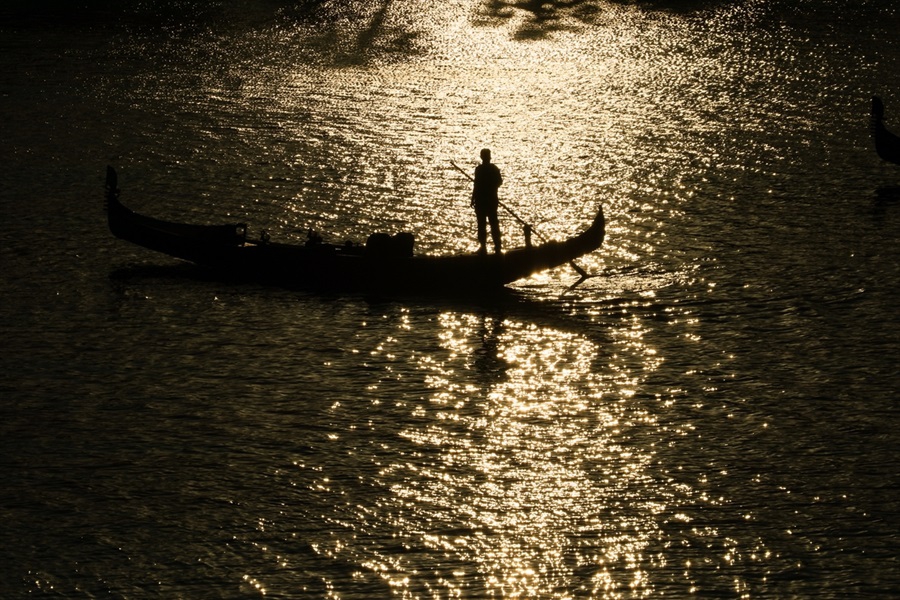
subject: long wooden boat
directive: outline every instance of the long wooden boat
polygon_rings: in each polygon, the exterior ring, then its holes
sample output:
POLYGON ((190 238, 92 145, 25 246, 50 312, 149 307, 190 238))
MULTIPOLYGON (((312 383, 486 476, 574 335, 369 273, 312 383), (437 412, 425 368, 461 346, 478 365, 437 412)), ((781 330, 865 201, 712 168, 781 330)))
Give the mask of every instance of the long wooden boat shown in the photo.
POLYGON ((508 284, 539 272, 566 264, 600 247, 605 237, 605 220, 601 207, 590 226, 582 233, 564 241, 554 241, 510 250, 498 255, 461 254, 444 256, 413 254, 411 235, 389 237, 384 234, 371 236, 365 245, 350 244, 336 245, 312 239, 305 244, 276 243, 267 239, 248 240, 246 224, 202 225, 175 223, 138 214, 121 204, 116 171, 111 167, 107 167, 106 204, 110 231, 117 237, 147 248, 199 265, 229 279, 250 280, 298 289, 384 292, 389 293, 430 293, 469 294, 495 291, 508 284))
POLYGON ((884 104, 878 96, 872 97, 872 107, 870 121, 870 128, 873 138, 878 156, 885 161, 900 165, 900 137, 889 131, 885 126, 883 122, 884 114, 884 104))

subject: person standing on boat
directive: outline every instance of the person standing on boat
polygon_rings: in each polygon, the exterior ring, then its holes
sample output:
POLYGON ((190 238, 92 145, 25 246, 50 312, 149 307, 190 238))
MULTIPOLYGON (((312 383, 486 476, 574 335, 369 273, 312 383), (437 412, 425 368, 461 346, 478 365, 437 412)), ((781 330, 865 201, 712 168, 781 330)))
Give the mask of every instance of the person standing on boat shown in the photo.
POLYGON ((483 149, 480 154, 482 162, 475 170, 471 205, 475 209, 478 227, 478 239, 480 247, 479 254, 486 254, 487 225, 490 224, 495 254, 501 254, 501 237, 498 218, 498 210, 499 204, 498 189, 502 183, 502 178, 499 168, 491 162, 491 150, 483 149))

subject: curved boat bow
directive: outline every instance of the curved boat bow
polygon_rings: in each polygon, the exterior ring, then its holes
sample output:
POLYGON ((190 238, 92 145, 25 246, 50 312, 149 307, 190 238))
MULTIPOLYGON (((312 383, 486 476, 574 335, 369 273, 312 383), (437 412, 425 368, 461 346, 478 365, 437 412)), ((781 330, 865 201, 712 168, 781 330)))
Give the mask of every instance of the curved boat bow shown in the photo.
POLYGON ((870 122, 870 129, 878 156, 885 161, 900 165, 900 137, 889 131, 885 126, 883 122, 884 114, 884 105, 879 97, 873 95, 870 122))

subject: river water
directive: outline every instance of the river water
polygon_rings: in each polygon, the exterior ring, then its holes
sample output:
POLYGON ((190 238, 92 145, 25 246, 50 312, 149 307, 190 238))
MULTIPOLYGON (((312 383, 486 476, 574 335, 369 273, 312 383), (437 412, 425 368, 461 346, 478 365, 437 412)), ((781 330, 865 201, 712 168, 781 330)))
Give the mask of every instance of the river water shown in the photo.
MULTIPOLYGON (((0 595, 125 598, 582 598, 883 598, 900 594, 899 405, 900 167, 878 161, 867 133, 870 96, 883 96, 889 125, 900 131, 900 10, 889 0, 582 1, 420 0, 216 3, 173 1, 72 8, 39 2, 0 9, 0 338, 0 595), (310 226, 331 240, 362 239, 373 230, 415 232, 419 251, 444 254, 477 248, 468 183, 449 162, 474 168, 480 148, 490 146, 505 178, 500 198, 547 237, 562 238, 583 229, 601 204, 609 221, 605 246, 578 262, 596 277, 569 291, 577 275, 564 268, 517 283, 504 298, 489 301, 323 295, 212 281, 174 261, 111 237, 101 208, 105 166, 118 168, 123 202, 142 213, 199 224, 241 220, 279 240, 301 240, 310 226)), ((506 245, 523 243, 515 220, 502 219, 506 245)))

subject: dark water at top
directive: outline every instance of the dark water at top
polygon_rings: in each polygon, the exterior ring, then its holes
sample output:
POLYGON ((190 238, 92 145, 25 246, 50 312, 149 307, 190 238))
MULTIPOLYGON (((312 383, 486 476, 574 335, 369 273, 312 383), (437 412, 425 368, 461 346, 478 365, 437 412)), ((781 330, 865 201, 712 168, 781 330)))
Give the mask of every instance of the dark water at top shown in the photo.
MULTIPOLYGON (((900 355, 900 168, 877 160, 866 130, 870 96, 883 96, 889 125, 900 131, 900 13, 888 1, 582 2, 331 2, 93 4, 84 9, 24 5, 0 10, 0 448, 0 596, 12 597, 572 597, 883 598, 900 593, 897 366, 900 355), (550 238, 582 230, 600 203, 608 214, 608 242, 579 263, 602 276, 566 293, 574 274, 564 268, 518 284, 502 302, 316 295, 207 280, 177 263, 111 237, 101 210, 104 166, 118 167, 124 202, 142 213, 189 222, 243 220, 281 240, 301 240, 308 226, 335 240, 362 239, 372 230, 413 230, 421 251, 447 253, 476 249, 467 182, 449 166, 451 159, 472 169, 480 147, 491 147, 506 179, 501 198, 550 238)), ((517 224, 503 221, 508 246, 522 243, 517 224)))

